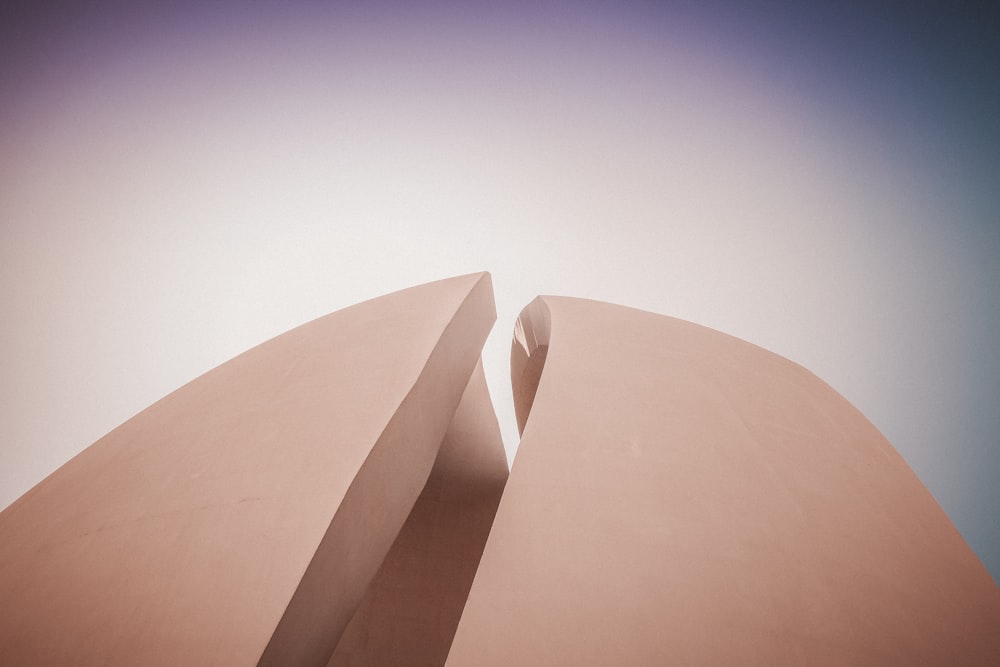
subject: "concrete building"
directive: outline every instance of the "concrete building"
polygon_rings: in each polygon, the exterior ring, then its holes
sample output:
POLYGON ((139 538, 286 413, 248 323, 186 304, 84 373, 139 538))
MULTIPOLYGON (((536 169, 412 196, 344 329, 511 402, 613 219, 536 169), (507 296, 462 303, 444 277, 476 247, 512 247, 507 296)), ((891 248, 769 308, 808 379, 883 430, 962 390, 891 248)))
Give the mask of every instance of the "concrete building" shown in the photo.
POLYGON ((709 329, 664 316, 582 299, 540 297, 525 308, 517 322, 511 357, 512 386, 522 441, 448 659, 449 667, 528 665, 1000 665, 1000 590, 915 474, 869 421, 820 379, 796 364, 753 345, 709 329))
POLYGON ((521 442, 510 479, 479 356, 495 316, 489 274, 472 274, 405 290, 322 317, 248 351, 171 394, 99 440, 0 514, 0 663, 20 665, 381 665, 1000 664, 1000 590, 911 470, 871 424, 831 388, 796 364, 730 336, 664 316, 581 299, 538 297, 517 319, 510 363, 521 442))
POLYGON ((352 655, 386 656, 392 648, 369 649, 369 641, 392 642, 401 650, 441 655, 450 639, 507 471, 498 432, 478 364, 481 348, 496 316, 489 275, 475 274, 412 288, 342 310, 281 335, 212 370, 130 419, 64 465, 0 514, 0 665, 326 665, 346 627, 350 644, 335 656, 335 664, 353 664, 352 655), (412 626, 393 635, 377 631, 385 613, 412 626), (427 584, 391 588, 400 576, 427 571, 427 584), (415 618, 429 602, 447 612, 415 618), (435 598, 414 600, 433 586, 435 598), (360 605, 367 617, 350 621, 360 605))

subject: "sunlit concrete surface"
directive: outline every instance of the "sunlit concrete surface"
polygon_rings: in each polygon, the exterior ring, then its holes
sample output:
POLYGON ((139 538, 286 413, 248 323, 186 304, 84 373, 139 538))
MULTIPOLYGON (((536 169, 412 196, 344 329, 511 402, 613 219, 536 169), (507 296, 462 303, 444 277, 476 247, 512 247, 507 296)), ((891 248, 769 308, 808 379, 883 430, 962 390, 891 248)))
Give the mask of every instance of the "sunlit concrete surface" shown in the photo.
MULTIPOLYGON (((495 424, 479 365, 481 348, 496 316, 489 274, 471 274, 398 292, 342 310, 285 333, 210 371, 132 418, 65 464, 0 514, 0 663, 14 665, 325 665, 428 480, 446 475, 463 499, 475 498, 448 469, 456 438, 465 437, 470 410, 490 437, 495 424), (459 423, 447 431, 467 385, 470 392, 459 423), (449 443, 444 458, 438 457, 442 439, 449 443)), ((467 550, 451 562, 477 562, 486 511, 474 521, 479 537, 452 541, 467 550)), ((496 495, 500 470, 490 474, 486 493, 496 495)))
POLYGON ((522 440, 448 660, 449 667, 548 665, 994 665, 1000 663, 1000 590, 924 486, 890 444, 860 412, 808 370, 761 348, 704 327, 652 313, 581 299, 541 296, 524 309, 515 327, 510 370, 522 440))

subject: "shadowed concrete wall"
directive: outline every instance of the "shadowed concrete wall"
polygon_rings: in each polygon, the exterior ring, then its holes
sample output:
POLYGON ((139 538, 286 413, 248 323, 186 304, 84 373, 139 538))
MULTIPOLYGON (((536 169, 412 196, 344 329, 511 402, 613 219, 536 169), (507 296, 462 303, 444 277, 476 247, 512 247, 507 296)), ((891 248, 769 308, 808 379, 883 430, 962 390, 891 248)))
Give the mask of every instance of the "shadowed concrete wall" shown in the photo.
POLYGON ((515 327, 511 376, 522 440, 447 662, 450 667, 527 665, 800 664, 1000 664, 1000 591, 922 484, 879 432, 837 393, 805 369, 760 348, 706 328, 646 312, 579 299, 541 297, 527 307, 515 327))
POLYGON ((427 667, 443 665, 478 565, 508 473, 506 455, 480 363, 474 373, 442 443, 429 479, 374 581, 339 643, 329 666, 348 667, 400 665, 427 667))
POLYGON ((183 665, 326 664, 341 634, 423 488, 495 316, 489 274, 474 274, 408 289, 331 314, 260 345, 191 382, 118 427, 44 480, 0 515, 0 653, 6 665, 183 665))

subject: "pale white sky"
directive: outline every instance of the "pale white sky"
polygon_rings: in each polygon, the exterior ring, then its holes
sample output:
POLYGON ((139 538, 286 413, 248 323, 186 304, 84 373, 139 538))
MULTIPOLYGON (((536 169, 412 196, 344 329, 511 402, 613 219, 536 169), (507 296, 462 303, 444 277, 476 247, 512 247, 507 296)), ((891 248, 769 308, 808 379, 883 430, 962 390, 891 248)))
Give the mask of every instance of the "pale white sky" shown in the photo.
POLYGON ((509 13, 381 12, 143 15, 31 24, 33 38, 9 49, 0 77, 0 303, 0 506, 5 506, 81 449, 169 391, 255 344, 320 315, 384 293, 450 275, 489 269, 497 292, 498 322, 485 351, 485 366, 510 457, 518 446, 506 364, 517 311, 539 293, 592 297, 688 319, 756 343, 805 365, 846 396, 884 432, 928 486, 993 573, 1000 573, 998 472, 1000 281, 996 196, 968 177, 978 158, 950 140, 932 106, 906 105, 920 90, 880 95, 869 78, 848 76, 802 38, 785 43, 709 16, 651 17, 635 12, 520 9, 509 13), (811 70, 776 69, 776 53, 794 61, 799 48, 811 70))

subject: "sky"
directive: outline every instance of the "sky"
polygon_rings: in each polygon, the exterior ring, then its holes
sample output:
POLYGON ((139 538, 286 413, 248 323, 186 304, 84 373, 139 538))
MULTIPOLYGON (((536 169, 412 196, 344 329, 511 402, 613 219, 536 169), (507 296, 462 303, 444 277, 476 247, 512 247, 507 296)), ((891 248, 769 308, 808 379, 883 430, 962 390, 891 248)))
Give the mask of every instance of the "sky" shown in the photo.
POLYGON ((843 394, 885 434, 929 489, 995 578, 1000 581, 1000 73, 1000 21, 985 3, 789 2, 367 3, 100 2, 2 3, 0 28, 0 507, 4 507, 90 443, 174 389, 253 345, 328 312, 421 282, 482 270, 492 272, 499 316, 483 358, 509 458, 518 448, 507 363, 517 313, 539 293, 594 298, 679 317, 743 338, 802 364, 843 394))

